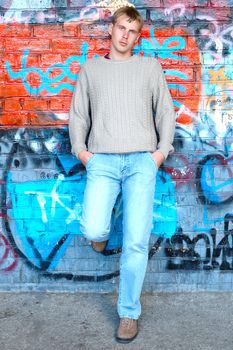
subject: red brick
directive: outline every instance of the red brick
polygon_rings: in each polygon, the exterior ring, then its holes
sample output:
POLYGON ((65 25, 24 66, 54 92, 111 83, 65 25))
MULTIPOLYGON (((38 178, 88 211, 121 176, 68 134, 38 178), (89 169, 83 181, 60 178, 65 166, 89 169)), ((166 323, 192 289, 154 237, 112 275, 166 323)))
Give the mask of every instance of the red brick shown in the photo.
POLYGON ((185 96, 189 97, 202 95, 201 94, 201 93, 200 89, 197 84, 188 84, 184 82, 182 85, 187 89, 185 90, 187 91, 183 92, 179 90, 178 91, 178 95, 181 96, 185 96))
POLYGON ((166 38, 169 38, 175 36, 183 37, 186 40, 188 36, 188 32, 181 28, 175 28, 175 29, 171 27, 166 27, 166 29, 156 28, 155 29, 154 34, 156 39, 161 38, 163 41, 165 37, 166 38))
POLYGON ((25 99, 25 100, 22 104, 23 108, 25 111, 34 110, 43 111, 48 109, 48 100, 46 99, 41 98, 38 98, 34 99, 25 99))
POLYGON ((4 53, 2 50, 0 53, 0 68, 2 69, 5 65, 4 57, 4 53))
POLYGON ((29 94, 23 86, 22 84, 0 84, 0 96, 5 97, 29 96, 29 94))
POLYGON ((176 123, 184 125, 188 125, 193 124, 193 120, 192 116, 185 114, 187 113, 183 113, 176 119, 176 123))
MULTIPOLYGON (((22 52, 18 52, 20 53, 5 53, 4 58, 4 62, 8 61, 13 69, 14 67, 17 72, 17 69, 21 69, 22 65, 22 52)), ((34 67, 38 67, 39 63, 39 53, 35 54, 34 52, 32 55, 31 51, 27 57, 27 67, 33 66, 34 67)))
POLYGON ((13 23, 15 24, 10 23, 8 24, 0 24, 0 36, 3 37, 17 37, 24 38, 31 37, 32 35, 32 29, 31 25, 27 24, 21 24, 13 23))
POLYGON ((0 83, 4 83, 9 80, 9 77, 5 69, 0 69, 0 83))
POLYGON ((165 58, 167 59, 162 59, 159 57, 158 56, 158 60, 161 64, 164 70, 165 69, 171 67, 172 67, 173 70, 174 66, 176 66, 180 65, 180 60, 178 59, 171 59, 165 58))
POLYGON ((176 89, 169 89, 170 93, 172 97, 177 97, 177 93, 178 94, 176 89))
POLYGON ((29 83, 30 87, 35 88, 39 87, 41 83, 41 78, 39 74, 35 72, 31 72, 27 74, 26 78, 28 83, 29 83))
POLYGON ((27 57, 27 62, 26 67, 38 67, 39 63, 40 55, 40 53, 35 53, 29 52, 29 55, 27 57))
POLYGON ((28 113, 24 112, 12 112, 8 113, 5 113, 0 116, 0 125, 9 126, 20 126, 25 125, 23 126, 29 125, 29 118, 28 113))
POLYGON ((53 38, 62 37, 63 35, 63 28, 61 24, 47 24, 45 25, 34 25, 33 28, 33 35, 34 37, 47 38, 53 38))
POLYGON ((0 110, 1 112, 4 108, 5 103, 4 99, 0 99, 0 110))
POLYGON ((73 61, 69 66, 69 71, 73 74, 78 74, 80 70, 81 66, 79 62, 77 61, 73 61))
POLYGON ((63 38, 64 36, 75 37, 80 37, 81 35, 81 30, 80 25, 79 25, 76 23, 71 23, 67 22, 63 24, 63 38))
POLYGON ((109 54, 109 48, 108 48, 104 50, 102 49, 96 49, 93 51, 88 52, 88 59, 90 59, 96 56, 96 55, 103 56, 107 54, 108 52, 109 54))
POLYGON ((19 102, 19 99, 13 98, 8 98, 5 100, 4 109, 6 111, 18 111, 22 109, 22 107, 19 102))
POLYGON ((62 52, 66 51, 75 52, 80 52, 82 43, 84 43, 79 39, 60 38, 56 39, 52 39, 51 44, 51 45, 53 52, 58 52, 62 51, 62 52))
MULTIPOLYGON (((154 35, 156 39, 161 38, 161 40, 164 40, 164 38, 172 37, 173 36, 177 36, 184 37, 185 39, 189 36, 188 31, 186 31, 182 28, 171 28, 173 27, 160 28, 155 26, 154 29, 154 35)), ((151 25, 144 24, 141 34, 141 38, 149 38, 151 37, 150 33, 151 29, 151 25)))
MULTIPOLYGON (((48 78, 50 79, 54 78, 53 79, 58 77, 63 73, 63 69, 65 69, 61 66, 62 67, 53 67, 52 71, 50 68, 50 74, 49 72, 48 78)), ((63 80, 61 81, 64 81, 64 77, 63 80)))
POLYGON ((94 47, 93 45, 93 48, 91 44, 89 44, 90 40, 88 42, 89 46, 89 50, 109 50, 110 48, 110 39, 103 40, 101 39, 97 39, 93 41, 94 47))
MULTIPOLYGON (((181 73, 185 74, 187 77, 186 81, 187 80, 190 81, 194 80, 194 73, 192 68, 182 68, 182 70, 181 71, 179 67, 172 67, 172 70, 176 70, 180 72, 181 73)), ((181 78, 177 77, 173 75, 169 75, 169 69, 164 69, 164 72, 168 71, 167 72, 166 79, 169 83, 169 81, 174 82, 184 82, 185 80, 181 78)))
POLYGON ((0 36, 0 53, 4 52, 5 48, 5 39, 4 38, 0 36))
POLYGON ((12 52, 24 50, 26 49, 36 51, 42 51, 48 49, 49 49, 49 40, 47 39, 40 40, 36 39, 25 39, 13 38, 10 40, 6 40, 4 44, 4 49, 7 51, 12 52))
MULTIPOLYGON (((8 70, 4 70, 2 73, 4 74, 2 75, 4 79, 2 82, 3 82, 7 85, 10 84, 14 84, 12 83, 20 85, 22 84, 22 80, 21 78, 15 79, 15 78, 13 79, 10 77, 7 71, 8 70)), ((13 70, 15 71, 14 68, 13 70)))
POLYGON ((70 107, 71 100, 71 96, 69 97, 60 98, 58 97, 51 99, 50 104, 50 109, 56 111, 68 111, 70 107))
POLYGON ((195 37, 189 36, 186 40, 186 50, 189 52, 199 52, 199 49, 197 45, 197 37, 195 37))
POLYGON ((51 54, 53 53, 43 54, 42 52, 40 60, 40 66, 49 66, 63 62, 62 61, 62 55, 60 54, 51 54))

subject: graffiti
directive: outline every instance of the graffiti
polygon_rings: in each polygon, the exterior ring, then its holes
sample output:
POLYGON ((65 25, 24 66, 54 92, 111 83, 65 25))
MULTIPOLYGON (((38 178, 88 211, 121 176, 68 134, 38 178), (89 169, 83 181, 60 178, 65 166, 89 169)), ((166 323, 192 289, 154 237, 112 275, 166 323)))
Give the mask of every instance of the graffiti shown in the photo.
POLYGON ((170 17, 170 23, 172 24, 174 22, 174 18, 178 16, 178 17, 182 17, 185 13, 185 5, 183 4, 176 4, 170 7, 171 8, 166 8, 164 11, 165 15, 170 17))
POLYGON ((17 254, 16 253, 14 250, 10 245, 9 241, 7 239, 4 235, 0 233, 0 271, 3 272, 8 272, 13 270, 17 266, 18 258, 17 254))
MULTIPOLYGON (((110 238, 106 249, 97 257, 81 234, 79 228, 86 177, 85 169, 79 161, 71 155, 67 124, 71 96, 80 68, 86 59, 104 55, 109 49, 107 27, 110 15, 126 1, 109 0, 84 2, 50 1, 1 1, 0 29, 3 49, 0 54, 1 75, 0 86, 2 96, 0 104, 0 187, 1 199, 0 272, 15 272, 18 263, 26 264, 49 280, 62 278, 74 282, 99 282, 112 280, 119 275, 118 265, 122 244, 122 199, 119 195, 113 211, 110 238), (82 262, 87 255, 95 268, 83 268, 82 262)), ((161 63, 172 95, 177 116, 175 151, 159 170, 155 197, 152 233, 149 253, 150 265, 155 266, 162 258, 165 273, 174 270, 210 270, 233 272, 233 220, 231 207, 233 198, 233 108, 232 69, 233 47, 232 5, 230 1, 212 2, 196 1, 196 8, 186 2, 158 2, 149 4, 143 0, 135 3, 143 13, 145 24, 140 41, 133 51, 138 55, 156 57, 161 63)))
POLYGON ((222 156, 218 154, 217 155, 213 155, 205 157, 199 164, 197 168, 197 185, 199 196, 202 202, 206 203, 217 204, 228 202, 233 199, 233 170, 230 165, 233 159, 233 157, 226 159, 222 156))
MULTIPOLYGON (((6 69, 9 76, 13 81, 21 81, 24 88, 30 95, 41 96, 60 94, 65 90, 72 92, 74 88, 74 84, 77 78, 80 67, 86 60, 86 58, 89 53, 89 48, 88 41, 81 44, 81 52, 80 56, 69 56, 64 63, 57 63, 52 65, 45 71, 37 67, 28 67, 29 50, 24 50, 21 60, 20 67, 16 72, 12 67, 13 62, 7 61, 5 63, 6 69), (74 72, 71 68, 74 64, 76 68, 74 72)), ((185 124, 191 123, 195 117, 194 111, 198 108, 199 99, 192 101, 188 98, 183 97, 189 94, 189 85, 193 78, 190 70, 188 73, 181 71, 178 67, 173 69, 166 68, 164 71, 168 81, 168 86, 172 93, 178 93, 181 97, 173 98, 174 104, 177 108, 178 122, 185 124)), ((151 39, 146 39, 142 38, 140 45, 135 48, 135 53, 142 54, 146 56, 151 55, 157 55, 162 61, 166 65, 166 60, 185 61, 192 62, 194 56, 190 57, 188 54, 180 55, 187 43, 184 37, 175 35, 164 39, 159 43, 155 36, 156 29, 152 27, 150 30, 151 39)), ((57 113, 49 115, 46 111, 44 115, 48 117, 52 120, 61 120, 66 121, 68 117, 68 113, 57 113)), ((194 42, 190 45, 196 50, 195 57, 198 57, 198 52, 194 42)), ((20 106, 24 111, 24 101, 25 97, 23 97, 20 106)), ((31 116, 32 121, 38 119, 32 115, 37 111, 32 111, 31 116)), ((200 89, 200 83, 196 83, 196 90, 200 89)), ((164 35, 161 31, 156 36, 164 35)), ((199 69, 196 73, 197 77, 200 73, 199 69)), ((97 54, 92 57, 98 57, 97 54)))
MULTIPOLYGON (((180 56, 174 53, 174 52, 178 52, 183 49, 185 48, 186 43, 184 38, 178 36, 174 36, 166 39, 163 41, 162 45, 160 45, 155 37, 154 30, 153 26, 152 28, 151 26, 150 33, 150 39, 142 39, 141 43, 140 44, 142 47, 145 56, 149 56, 153 54, 153 52, 156 57, 158 57, 162 59, 166 59, 168 58, 181 60, 186 61, 188 60, 187 56, 180 56)), ((134 49, 137 50, 137 47, 134 49)))
POLYGON ((171 258, 168 261, 168 269, 202 269, 207 270, 219 268, 221 270, 233 270, 233 246, 232 241, 233 233, 232 229, 229 229, 229 224, 232 220, 233 216, 228 214, 224 217, 224 236, 218 243, 216 242, 217 232, 215 228, 211 229, 209 234, 196 234, 193 239, 186 235, 181 233, 173 236, 166 246, 166 255, 171 258))
POLYGON ((64 63, 55 64, 51 66, 44 72, 40 68, 27 67, 27 59, 29 54, 29 50, 25 50, 22 56, 21 69, 19 72, 13 72, 10 62, 6 61, 6 65, 7 71, 11 79, 19 79, 22 81, 25 88, 31 95, 38 95, 42 92, 55 94, 60 92, 63 88, 73 92, 74 84, 72 85, 68 83, 62 82, 65 78, 67 78, 74 82, 77 80, 78 74, 74 74, 70 69, 70 67, 73 63, 77 63, 81 66, 85 61, 88 48, 88 43, 84 42, 81 47, 81 55, 69 57, 64 63), (36 87, 31 86, 27 78, 28 74, 32 74, 37 76, 40 82, 40 85, 36 87), (53 77, 53 72, 59 70, 61 73, 53 77), (54 84, 58 84, 55 88, 54 84))
POLYGON ((204 25, 203 23, 204 28, 198 28, 201 35, 201 40, 203 41, 202 46, 203 44, 203 49, 204 55, 206 49, 206 56, 216 64, 221 62, 222 57, 223 53, 225 56, 232 48, 233 43, 232 39, 232 35, 233 27, 229 26, 221 31, 221 28, 215 19, 209 16, 199 16, 198 19, 202 21, 203 19, 204 25), (205 25, 207 20, 209 24, 205 25))
MULTIPOLYGON (((9 76, 12 81, 22 81, 22 98, 17 103, 22 112, 25 111, 25 117, 28 118, 27 108, 28 104, 23 90, 25 89, 30 96, 36 96, 40 95, 44 98, 36 102, 29 115, 31 124, 36 124, 38 116, 44 116, 45 122, 61 121, 67 122, 68 116, 67 110, 69 105, 67 100, 66 111, 63 106, 63 113, 53 113, 42 110, 47 108, 47 103, 43 104, 43 99, 47 96, 55 96, 59 94, 63 94, 64 90, 69 92, 73 91, 80 67, 86 60, 89 55, 89 46, 88 41, 84 41, 80 47, 81 55, 69 56, 64 63, 55 63, 45 70, 38 67, 29 66, 28 62, 30 58, 30 54, 29 50, 24 50, 19 64, 20 66, 16 71, 12 66, 16 63, 6 60, 5 65, 6 69, 9 76), (41 110, 39 109, 41 104, 41 110)), ((155 38, 164 35, 165 31, 158 31, 153 27, 150 28, 150 39, 142 38, 139 46, 135 47, 135 54, 152 55, 157 55, 165 66, 164 72, 168 81, 168 86, 171 92, 180 95, 173 99, 174 104, 177 109, 178 122, 184 124, 191 124, 195 118, 195 111, 197 110, 199 99, 191 100, 187 98, 193 77, 191 70, 181 71, 179 67, 174 66, 173 69, 166 67, 166 61, 170 62, 174 60, 176 62, 183 61, 191 64, 194 60, 198 60, 198 49, 190 39, 190 47, 195 50, 192 55, 186 54, 184 49, 187 44, 187 40, 185 38, 186 33, 181 33, 185 36, 174 35, 166 38, 161 38, 160 42, 155 38), (181 54, 183 50, 185 54, 181 54)), ((199 82, 195 84, 195 90, 200 90, 201 86, 199 82)), ((195 73, 198 78, 200 74, 200 68, 195 73)), ((14 105, 9 103, 9 109, 12 109, 14 105)), ((97 54, 92 57, 98 57, 97 54)), ((11 87, 11 94, 13 93, 11 87)))
MULTIPOLYGON (((190 55, 188 51, 185 50, 187 46, 187 38, 185 32, 181 33, 183 35, 176 35, 176 31, 174 29, 174 35, 167 36, 166 31, 158 30, 154 27, 150 27, 149 39, 148 37, 148 33, 144 33, 145 39, 143 36, 139 45, 135 48, 135 52, 140 54, 140 55, 156 57, 161 60, 162 65, 165 67, 164 73, 168 81, 168 86, 172 94, 174 104, 177 109, 177 122, 184 124, 192 124, 195 118, 195 113, 198 109, 199 99, 192 101, 192 106, 190 106, 190 99, 184 99, 183 97, 189 94, 188 85, 193 79, 192 75, 186 73, 183 69, 183 63, 188 65, 194 61, 199 61, 199 53, 195 43, 189 40, 189 44, 192 48, 192 55, 190 55), (182 64, 180 69, 179 65, 180 61, 182 64), (168 68, 172 66, 177 69, 168 68), (178 96, 183 96, 180 100, 178 96)), ((196 87, 196 91, 200 91, 202 86, 198 83, 195 83, 196 87)), ((196 71, 197 77, 201 74, 199 70, 196 71)))
MULTIPOLYGON (((57 139, 53 131, 26 129, 18 129, 12 152, 9 157, 8 168, 5 172, 5 178, 4 195, 2 199, 2 206, 6 208, 4 212, 7 217, 7 223, 6 228, 13 242, 17 242, 17 253, 27 259, 31 266, 50 272, 56 268, 74 236, 81 235, 79 228, 86 177, 86 173, 84 168, 77 159, 70 154, 68 133, 66 128, 62 131, 58 129, 57 139), (34 163, 39 154, 43 155, 39 163, 34 163), (37 169, 38 165, 42 170, 38 173, 37 169), (41 145, 39 140, 44 140, 41 145)), ((155 195, 154 206, 153 234, 169 237, 173 235, 176 230, 177 221, 176 202, 174 192, 174 185, 169 174, 161 170, 158 174, 157 181, 158 190, 155 195)), ((120 251, 122 240, 122 201, 120 196, 115 206, 112 221, 112 233, 107 248, 106 256, 120 251)))
POLYGON ((170 239, 166 239, 159 237, 150 250, 149 259, 150 259, 164 246, 165 253, 168 258, 167 264, 167 268, 172 270, 176 269, 197 270, 201 269, 206 270, 216 269, 225 270, 233 270, 233 230, 228 227, 231 225, 233 218, 232 214, 226 214, 224 218, 224 235, 217 244, 217 231, 214 227, 207 233, 200 233, 195 235, 192 239, 180 229, 170 239))
MULTIPOLYGON (((131 6, 135 6, 126 0, 110 0, 92 1, 92 3, 80 9, 80 1, 72 1, 72 10, 76 6, 77 10, 67 14, 61 9, 67 7, 67 0, 61 0, 58 2, 50 0, 36 1, 21 0, 19 3, 17 0, 3 0, 1 7, 4 11, 4 15, 1 19, 0 23, 49 23, 58 21, 61 22, 71 22, 75 21, 82 23, 94 22, 100 20, 106 20, 119 8, 126 5, 131 6)), ((69 1, 68 6, 69 8, 69 1)))
MULTIPOLYGON (((102 0, 97 3, 95 2, 87 6, 81 10, 80 15, 78 19, 81 22, 94 21, 107 19, 119 8, 125 6, 135 6, 126 0, 102 0)), ((74 20, 73 18, 72 21, 74 20)))
POLYGON ((37 1, 21 0, 20 2, 16 0, 2 0, 3 4, 1 6, 4 10, 4 16, 0 18, 1 19, 0 23, 28 23, 31 21, 35 23, 43 23, 44 21, 48 21, 52 19, 55 20, 56 14, 52 12, 50 13, 46 13, 43 10, 53 9, 53 0, 47 0, 37 1))

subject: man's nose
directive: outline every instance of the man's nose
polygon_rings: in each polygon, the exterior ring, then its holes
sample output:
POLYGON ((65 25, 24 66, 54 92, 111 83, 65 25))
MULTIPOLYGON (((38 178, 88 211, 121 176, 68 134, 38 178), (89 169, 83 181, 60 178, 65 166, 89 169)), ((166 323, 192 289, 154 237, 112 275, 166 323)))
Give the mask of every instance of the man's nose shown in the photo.
POLYGON ((129 33, 128 32, 126 29, 123 33, 123 37, 126 38, 128 38, 129 33))

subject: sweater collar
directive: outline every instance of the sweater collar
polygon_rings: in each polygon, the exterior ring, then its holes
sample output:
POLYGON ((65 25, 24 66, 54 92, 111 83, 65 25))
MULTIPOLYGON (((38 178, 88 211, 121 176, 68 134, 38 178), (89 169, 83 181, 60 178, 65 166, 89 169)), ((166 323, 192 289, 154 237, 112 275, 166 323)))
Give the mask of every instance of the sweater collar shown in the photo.
POLYGON ((102 56, 102 59, 107 62, 121 63, 134 61, 137 56, 135 55, 133 55, 126 59, 118 60, 114 59, 109 57, 109 54, 104 55, 106 56, 102 56))

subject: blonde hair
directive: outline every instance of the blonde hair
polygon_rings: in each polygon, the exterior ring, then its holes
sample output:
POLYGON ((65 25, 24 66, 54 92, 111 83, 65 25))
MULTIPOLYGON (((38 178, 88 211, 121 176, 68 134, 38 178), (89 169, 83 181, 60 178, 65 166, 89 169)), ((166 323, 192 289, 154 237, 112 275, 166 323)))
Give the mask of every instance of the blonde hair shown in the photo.
POLYGON ((142 28, 144 23, 143 20, 143 19, 140 14, 134 7, 130 6, 124 6, 115 11, 112 17, 112 21, 113 25, 116 24, 117 20, 120 16, 125 15, 129 18, 129 22, 136 21, 140 24, 139 32, 142 28))

